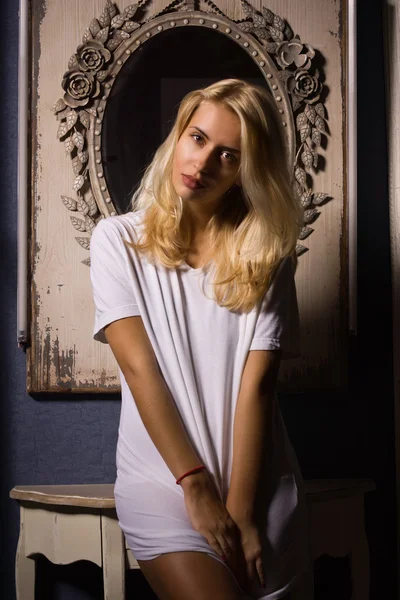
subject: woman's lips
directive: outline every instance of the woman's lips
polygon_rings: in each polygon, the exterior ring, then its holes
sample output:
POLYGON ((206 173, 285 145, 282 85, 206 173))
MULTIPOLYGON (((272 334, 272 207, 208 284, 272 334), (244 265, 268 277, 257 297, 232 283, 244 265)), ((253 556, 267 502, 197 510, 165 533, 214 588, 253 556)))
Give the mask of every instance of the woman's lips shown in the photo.
POLYGON ((182 173, 182 178, 184 185, 190 189, 200 189, 205 187, 204 185, 194 178, 190 176, 183 174, 182 173))

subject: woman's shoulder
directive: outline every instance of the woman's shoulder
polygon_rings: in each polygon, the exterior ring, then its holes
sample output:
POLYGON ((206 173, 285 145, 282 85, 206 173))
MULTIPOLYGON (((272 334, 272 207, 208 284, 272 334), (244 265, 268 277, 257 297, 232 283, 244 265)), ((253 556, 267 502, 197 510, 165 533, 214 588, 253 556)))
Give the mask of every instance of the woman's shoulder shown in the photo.
POLYGON ((144 214, 146 209, 143 209, 138 211, 133 211, 119 215, 109 216, 101 219, 96 225, 93 232, 92 237, 95 236, 104 235, 109 238, 117 234, 126 238, 131 239, 135 237, 139 231, 143 221, 144 214))

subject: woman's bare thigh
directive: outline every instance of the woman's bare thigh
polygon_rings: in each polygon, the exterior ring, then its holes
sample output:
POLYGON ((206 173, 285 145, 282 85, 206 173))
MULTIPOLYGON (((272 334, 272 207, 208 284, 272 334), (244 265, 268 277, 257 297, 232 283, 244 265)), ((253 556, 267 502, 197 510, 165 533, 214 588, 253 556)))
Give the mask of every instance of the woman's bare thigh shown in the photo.
POLYGON ((206 553, 193 551, 183 551, 164 554, 152 560, 137 561, 143 574, 159 600, 222 600, 241 600, 243 596, 234 577, 226 567, 206 553))

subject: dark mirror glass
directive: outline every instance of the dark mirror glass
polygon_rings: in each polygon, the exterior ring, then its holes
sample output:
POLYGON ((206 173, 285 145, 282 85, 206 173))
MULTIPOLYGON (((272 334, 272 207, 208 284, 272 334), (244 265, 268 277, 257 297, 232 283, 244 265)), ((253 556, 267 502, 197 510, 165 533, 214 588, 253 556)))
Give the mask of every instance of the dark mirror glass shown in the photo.
POLYGON ((111 198, 119 214, 125 213, 133 193, 140 181, 144 170, 151 160, 156 150, 168 134, 176 116, 179 104, 184 95, 194 89, 201 88, 221 79, 236 77, 268 88, 266 81, 256 64, 239 45, 220 33, 200 27, 189 27, 166 31, 149 40, 135 51, 118 74, 108 99, 103 121, 102 142, 102 157, 104 172, 111 198))

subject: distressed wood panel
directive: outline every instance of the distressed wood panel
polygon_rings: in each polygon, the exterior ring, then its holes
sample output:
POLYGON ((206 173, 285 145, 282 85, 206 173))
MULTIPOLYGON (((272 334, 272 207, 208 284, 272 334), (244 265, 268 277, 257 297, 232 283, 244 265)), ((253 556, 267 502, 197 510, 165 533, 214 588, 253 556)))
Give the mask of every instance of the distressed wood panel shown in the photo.
MULTIPOLYGON (((117 392, 120 386, 116 362, 109 347, 92 341, 92 332, 94 311, 88 267, 81 262, 88 258, 88 252, 78 245, 74 238, 80 235, 72 226, 69 213, 61 201, 61 195, 75 197, 72 187, 73 173, 70 159, 56 135, 58 126, 51 108, 61 94, 61 81, 70 57, 80 43, 84 31, 94 17, 99 17, 105 5, 104 0, 32 0, 32 51, 33 55, 32 86, 32 282, 30 346, 28 350, 28 371, 27 386, 29 392, 117 392)), ((346 214, 345 201, 344 137, 345 117, 343 110, 344 85, 343 56, 344 41, 342 35, 345 18, 341 9, 344 0, 305 0, 300 4, 287 0, 253 1, 249 3, 259 10, 264 6, 286 19, 295 33, 321 53, 325 60, 324 68, 325 84, 329 89, 325 103, 329 130, 326 147, 321 152, 326 163, 323 171, 313 175, 314 189, 329 194, 334 199, 320 209, 320 216, 313 226, 314 232, 303 243, 310 251, 301 256, 296 277, 302 323, 302 357, 286 363, 282 370, 281 389, 298 391, 339 388, 346 384, 347 358, 347 306, 346 233, 343 225, 346 214)), ((225 0, 214 3, 228 17, 236 20, 245 18, 240 0, 225 0)), ((168 6, 167 1, 148 2, 147 18, 168 6)), ((121 11, 132 2, 119 0, 116 4, 121 11)))

